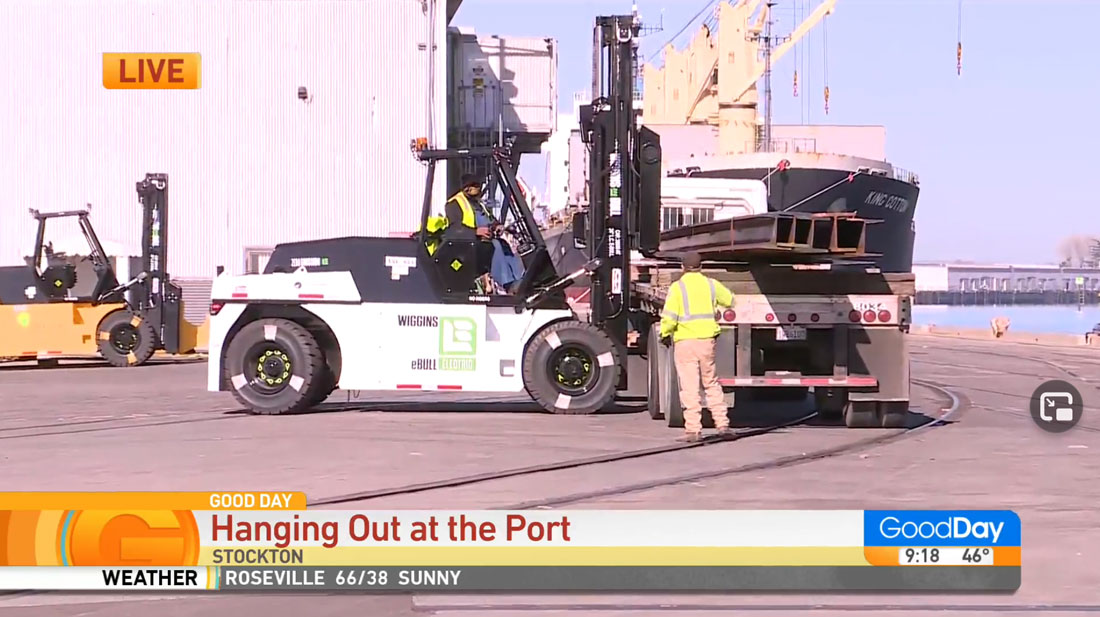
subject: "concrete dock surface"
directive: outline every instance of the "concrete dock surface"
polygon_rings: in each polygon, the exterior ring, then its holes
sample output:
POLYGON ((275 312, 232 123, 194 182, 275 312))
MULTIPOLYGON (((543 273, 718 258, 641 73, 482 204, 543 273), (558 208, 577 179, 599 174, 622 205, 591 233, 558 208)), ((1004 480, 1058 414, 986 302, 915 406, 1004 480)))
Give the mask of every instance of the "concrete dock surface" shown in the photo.
MULTIPOLYGON (((851 430, 820 421, 731 442, 650 457, 333 506, 337 508, 497 508, 565 497, 564 508, 811 509, 1014 509, 1024 524, 1023 586, 1013 595, 729 594, 352 596, 348 595, 128 595, 37 593, 0 594, 4 616, 178 616, 256 613, 271 617, 306 615, 427 615, 480 616, 794 614, 809 610, 819 613, 1015 615, 1021 613, 1094 614, 1100 612, 1100 571, 1091 559, 1100 552, 1100 405, 1100 352, 1096 348, 1032 344, 915 334, 910 337, 913 378, 951 391, 961 403, 948 422, 883 443, 845 449, 889 430, 851 430), (1084 419, 1066 433, 1050 434, 1035 426, 1028 409, 1032 391, 1051 378, 1069 381, 1084 396, 1084 419), (670 481, 695 472, 712 472, 708 478, 684 483, 670 481), (817 452, 824 455, 777 465, 768 463, 817 452)), ((590 416, 556 416, 540 413, 528 400, 479 397, 368 396, 338 391, 319 413, 267 418, 244 413, 230 394, 205 392, 205 362, 116 369, 93 363, 47 369, 0 366, 0 456, 4 490, 301 490, 315 499, 667 444, 679 434, 646 414, 641 400, 627 400, 613 413, 590 416)), ((939 388, 914 384, 911 408, 916 422, 939 414, 952 403, 939 388)), ((781 417, 796 418, 805 411, 796 401, 736 416, 735 426, 761 426, 781 417)))

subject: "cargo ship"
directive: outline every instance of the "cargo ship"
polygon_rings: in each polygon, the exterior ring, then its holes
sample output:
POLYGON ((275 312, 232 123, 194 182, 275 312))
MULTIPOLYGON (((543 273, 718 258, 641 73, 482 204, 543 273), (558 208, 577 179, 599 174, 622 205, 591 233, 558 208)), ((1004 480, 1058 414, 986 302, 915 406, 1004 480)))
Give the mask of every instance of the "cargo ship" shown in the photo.
MULTIPOLYGON (((719 178, 763 181, 768 189, 768 210, 806 213, 848 211, 877 222, 868 232, 868 251, 877 255, 871 261, 886 272, 911 272, 915 239, 915 211, 919 194, 919 176, 886 161, 884 126, 800 125, 772 124, 771 66, 833 12, 837 0, 822 1, 788 36, 778 37, 772 34, 771 12, 774 4, 723 0, 684 50, 665 49, 662 67, 645 64, 641 76, 640 121, 660 135, 666 176, 685 178, 719 178), (682 92, 700 93, 697 97, 681 97, 682 92), (737 66, 728 66, 729 59, 740 59, 737 66)), ((573 134, 569 148, 570 188, 583 185, 587 165, 579 133, 573 134)), ((582 260, 569 238, 558 238, 563 228, 547 230, 562 270, 582 260)), ((669 206, 663 212, 662 227, 698 222, 705 210, 669 206)), ((583 194, 570 189, 570 204, 583 209, 583 194)))
POLYGON ((674 177, 748 179, 763 180, 768 190, 769 211, 796 212, 855 212, 859 217, 878 221, 868 232, 867 251, 876 255, 872 260, 881 270, 889 272, 910 272, 912 267, 915 238, 914 212, 919 194, 919 177, 886 161, 847 155, 789 151, 785 152, 767 152, 721 157, 705 157, 697 164, 669 170, 668 175, 674 177))

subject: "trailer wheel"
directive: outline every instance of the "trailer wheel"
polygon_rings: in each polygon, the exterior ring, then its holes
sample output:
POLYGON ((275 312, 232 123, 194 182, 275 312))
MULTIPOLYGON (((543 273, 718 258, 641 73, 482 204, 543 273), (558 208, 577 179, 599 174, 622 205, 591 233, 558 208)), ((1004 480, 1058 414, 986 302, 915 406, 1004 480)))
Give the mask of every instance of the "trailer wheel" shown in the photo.
POLYGON ((877 428, 881 426, 881 422, 878 415, 876 402, 872 401, 848 401, 844 406, 844 414, 845 425, 849 428, 877 428))
POLYGON ((619 373, 622 369, 617 362, 614 344, 604 332, 589 324, 577 321, 565 321, 550 325, 533 338, 525 351, 522 368, 524 385, 533 398, 546 410, 558 414, 591 414, 599 411, 613 400, 618 385, 619 373))
POLYGON ((323 355, 316 341, 309 331, 295 322, 284 319, 261 319, 245 325, 229 342, 223 369, 234 396, 243 405, 258 414, 273 415, 303 411, 313 406, 319 393, 323 391, 325 362, 323 355))
POLYGON ((98 352, 112 366, 121 367, 142 365, 152 356, 158 345, 156 330, 150 322, 128 310, 118 310, 107 315, 98 325, 96 335, 98 352))
POLYGON ((674 358, 674 347, 661 347, 660 359, 658 369, 662 375, 659 385, 661 389, 660 398, 662 412, 670 428, 685 428, 685 421, 680 396, 679 383, 674 358))
POLYGON ((879 402, 881 421, 882 428, 904 428, 908 426, 909 408, 909 401, 884 401, 879 402))
POLYGON ((660 342, 660 328, 658 324, 654 324, 651 328, 648 336, 647 353, 647 372, 648 376, 647 391, 647 407, 650 417, 655 420, 665 419, 664 412, 661 406, 661 358, 665 350, 660 342))

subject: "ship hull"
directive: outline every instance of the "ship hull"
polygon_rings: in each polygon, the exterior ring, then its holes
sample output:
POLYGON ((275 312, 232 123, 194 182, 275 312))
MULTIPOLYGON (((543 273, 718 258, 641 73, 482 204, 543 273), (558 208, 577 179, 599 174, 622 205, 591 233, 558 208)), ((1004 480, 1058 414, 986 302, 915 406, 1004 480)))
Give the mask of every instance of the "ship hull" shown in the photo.
POLYGON ((768 184, 769 210, 808 213, 845 211, 854 212, 860 217, 881 222, 869 226, 867 232, 867 252, 879 254, 874 260, 877 266, 885 272, 911 272, 915 240, 914 215, 919 195, 919 186, 892 177, 850 172, 846 170, 794 167, 768 175, 770 170, 762 168, 736 168, 716 169, 694 172, 691 177, 704 177, 763 180, 768 184))

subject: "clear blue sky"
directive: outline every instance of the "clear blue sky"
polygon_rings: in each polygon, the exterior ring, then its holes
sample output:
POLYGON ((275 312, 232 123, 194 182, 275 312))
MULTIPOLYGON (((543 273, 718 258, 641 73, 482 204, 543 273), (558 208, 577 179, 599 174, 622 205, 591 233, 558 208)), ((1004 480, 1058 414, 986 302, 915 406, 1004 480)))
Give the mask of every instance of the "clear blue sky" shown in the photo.
MULTIPOLYGON (((1100 0, 963 0, 963 73, 956 76, 957 0, 838 0, 834 14, 827 19, 830 113, 823 114, 822 31, 820 25, 802 44, 810 53, 809 76, 800 69, 800 98, 794 98, 790 83, 796 60, 790 53, 777 65, 773 77, 776 123, 885 124, 889 161, 919 174, 922 188, 916 211, 918 242, 915 258, 1018 262, 1055 262, 1057 241, 1070 234, 1100 233, 1100 189, 1092 184, 1100 175, 1095 155, 1100 151, 1100 51, 1095 40, 1100 22, 1100 0)), ((563 110, 571 104, 572 93, 590 84, 592 25, 596 14, 630 13, 631 0, 465 0, 452 24, 472 27, 481 34, 554 37, 559 43, 559 85, 563 110)), ((638 0, 644 22, 655 24, 663 17, 664 31, 647 36, 641 47, 647 59, 708 2, 704 0, 638 0)), ((795 0, 781 0, 775 10, 780 34, 793 29, 795 0)), ((524 175, 542 191, 542 162, 525 160, 524 175)), ((679 37, 680 47, 697 29, 694 25, 679 37)), ((803 5, 817 6, 817 0, 802 0, 803 5)))

